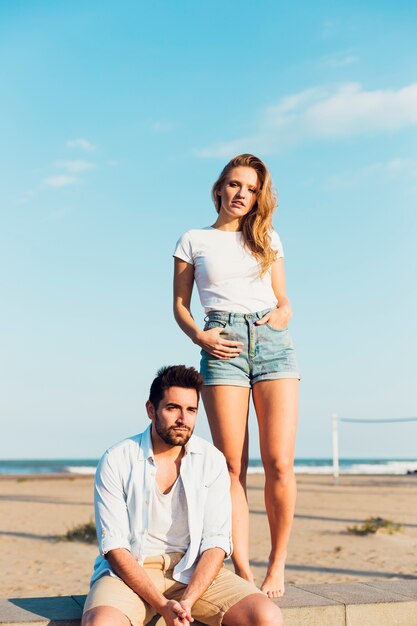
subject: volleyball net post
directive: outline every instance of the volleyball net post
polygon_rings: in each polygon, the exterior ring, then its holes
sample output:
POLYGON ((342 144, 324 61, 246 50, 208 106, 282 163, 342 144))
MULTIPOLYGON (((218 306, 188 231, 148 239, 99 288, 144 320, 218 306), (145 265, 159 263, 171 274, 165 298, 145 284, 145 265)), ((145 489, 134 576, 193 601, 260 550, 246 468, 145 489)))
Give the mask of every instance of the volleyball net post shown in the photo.
POLYGON ((334 482, 338 484, 339 476, 339 450, 338 427, 338 416, 335 412, 332 415, 332 446, 333 468, 333 472, 334 482))

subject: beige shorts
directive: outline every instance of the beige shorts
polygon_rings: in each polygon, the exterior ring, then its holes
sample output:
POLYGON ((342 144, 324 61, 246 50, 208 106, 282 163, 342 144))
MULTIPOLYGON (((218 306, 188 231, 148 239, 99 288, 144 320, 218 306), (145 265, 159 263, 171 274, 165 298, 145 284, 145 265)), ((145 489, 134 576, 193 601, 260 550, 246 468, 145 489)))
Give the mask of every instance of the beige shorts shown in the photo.
MULTIPOLYGON (((193 606, 192 615, 195 619, 211 626, 220 626, 224 615, 231 607, 244 598, 255 593, 262 593, 254 585, 243 579, 223 566, 212 584, 198 601, 193 606)), ((109 575, 105 575, 95 582, 87 597, 84 608, 84 613, 93 608, 100 606, 110 606, 119 610, 128 618, 133 626, 142 626, 148 623, 157 613, 155 609, 142 599, 128 586, 120 579, 109 575)), ((168 599, 180 600, 184 589, 187 586, 172 579, 173 569, 183 555, 179 553, 172 553, 162 556, 149 557, 145 560, 144 568, 154 584, 163 594, 168 599)))

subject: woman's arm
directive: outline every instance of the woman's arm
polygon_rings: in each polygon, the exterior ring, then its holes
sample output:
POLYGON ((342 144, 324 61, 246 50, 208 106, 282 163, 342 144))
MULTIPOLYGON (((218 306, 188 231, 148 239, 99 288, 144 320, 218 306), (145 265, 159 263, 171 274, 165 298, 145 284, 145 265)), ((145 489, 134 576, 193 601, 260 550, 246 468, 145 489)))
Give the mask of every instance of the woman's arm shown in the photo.
POLYGON ((284 260, 282 257, 273 262, 271 269, 271 277, 272 287, 277 300, 277 308, 272 310, 257 322, 258 325, 263 324, 267 322, 275 328, 280 329, 286 328, 290 319, 292 318, 292 312, 290 303, 286 291, 286 286, 284 264, 284 260))
POLYGON ((175 264, 174 269, 174 298, 173 307, 175 320, 183 331, 194 343, 198 344, 197 337, 201 331, 196 324, 191 313, 191 299, 194 282, 194 266, 176 257, 174 259, 175 264))
POLYGON ((194 343, 198 345, 210 354, 220 359, 228 359, 240 353, 242 343, 237 341, 229 341, 220 337, 221 328, 215 328, 205 331, 200 329, 195 322, 191 313, 191 299, 194 281, 194 267, 190 264, 176 257, 175 256, 174 277, 174 301, 173 306, 175 319, 182 330, 194 343))

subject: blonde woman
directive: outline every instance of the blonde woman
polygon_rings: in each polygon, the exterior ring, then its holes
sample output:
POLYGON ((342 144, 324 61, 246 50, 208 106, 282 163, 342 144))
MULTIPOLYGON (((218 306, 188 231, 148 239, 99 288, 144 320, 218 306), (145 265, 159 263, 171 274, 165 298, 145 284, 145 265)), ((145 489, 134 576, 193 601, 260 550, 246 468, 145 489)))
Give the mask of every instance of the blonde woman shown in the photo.
POLYGON ((248 411, 251 390, 258 423, 261 456, 265 473, 265 504, 270 529, 271 549, 267 573, 260 589, 272 598, 284 595, 284 566, 294 511, 296 491, 293 463, 297 419, 299 375, 292 341, 288 329, 288 323, 292 315, 285 285, 283 250, 280 240, 272 225, 272 217, 276 202, 268 169, 260 159, 250 154, 243 154, 234 158, 226 165, 212 189, 212 196, 218 215, 212 226, 186 232, 180 239, 175 250, 174 293, 174 312, 177 323, 193 342, 201 347, 201 372, 204 378, 203 399, 214 443, 225 455, 230 473, 233 510, 233 560, 236 573, 253 582, 249 561, 249 515, 246 492, 246 478, 248 463, 248 411), (195 280, 206 315, 204 329, 199 328, 192 317, 190 305, 195 280))

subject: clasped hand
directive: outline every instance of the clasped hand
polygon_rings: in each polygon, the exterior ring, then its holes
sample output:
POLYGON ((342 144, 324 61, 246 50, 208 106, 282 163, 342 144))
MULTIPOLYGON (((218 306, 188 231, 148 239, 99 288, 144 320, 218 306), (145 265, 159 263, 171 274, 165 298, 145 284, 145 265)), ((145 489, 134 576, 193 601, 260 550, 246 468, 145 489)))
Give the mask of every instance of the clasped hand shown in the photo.
POLYGON ((174 600, 168 600, 163 608, 160 612, 165 621, 167 626, 185 626, 194 620, 191 614, 191 604, 185 600, 178 601, 174 600))

